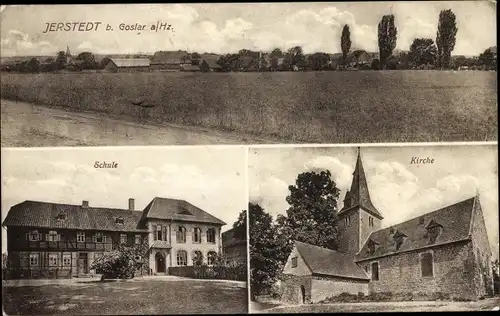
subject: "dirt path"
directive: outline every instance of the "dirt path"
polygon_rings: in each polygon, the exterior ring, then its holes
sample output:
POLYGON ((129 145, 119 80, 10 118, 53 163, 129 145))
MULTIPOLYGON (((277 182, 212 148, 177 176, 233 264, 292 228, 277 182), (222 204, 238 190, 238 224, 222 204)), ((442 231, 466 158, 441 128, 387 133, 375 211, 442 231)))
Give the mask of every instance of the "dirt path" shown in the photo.
POLYGON ((78 112, 69 108, 50 107, 1 99, 1 147, 90 146, 98 146, 157 145, 197 145, 240 144, 278 143, 278 141, 246 136, 228 132, 220 132, 202 128, 177 126, 170 124, 159 125, 145 124, 122 118, 110 117, 103 113, 87 112, 78 112))

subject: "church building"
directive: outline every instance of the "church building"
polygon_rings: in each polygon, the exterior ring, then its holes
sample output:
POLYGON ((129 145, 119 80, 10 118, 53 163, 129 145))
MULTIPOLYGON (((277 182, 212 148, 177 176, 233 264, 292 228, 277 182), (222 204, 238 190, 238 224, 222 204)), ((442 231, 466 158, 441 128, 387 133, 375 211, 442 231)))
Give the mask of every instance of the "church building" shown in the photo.
POLYGON ((282 302, 295 304, 314 303, 344 293, 368 295, 372 293, 389 292, 393 295, 402 295, 441 294, 449 297, 475 300, 493 293, 493 282, 490 264, 492 252, 489 245, 485 223, 478 194, 473 197, 395 225, 383 228, 383 215, 372 203, 359 150, 350 190, 346 192, 343 208, 339 211, 337 224, 338 242, 337 251, 296 241, 282 272, 282 302))

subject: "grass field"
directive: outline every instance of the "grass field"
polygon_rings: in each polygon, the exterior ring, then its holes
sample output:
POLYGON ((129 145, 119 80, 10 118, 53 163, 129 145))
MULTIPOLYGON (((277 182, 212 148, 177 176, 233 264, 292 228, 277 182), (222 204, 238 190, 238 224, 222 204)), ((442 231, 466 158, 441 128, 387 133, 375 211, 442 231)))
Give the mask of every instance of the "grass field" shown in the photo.
POLYGON ((144 314, 155 315, 178 314, 194 314, 247 313, 247 289, 234 283, 224 282, 206 282, 194 280, 171 281, 155 280, 132 280, 125 282, 86 282, 70 284, 56 284, 36 286, 19 286, 3 287, 2 292, 2 306, 6 315, 121 315, 126 314, 131 315, 144 314))
POLYGON ((408 71, 360 71, 354 72, 216 73, 131 73, 1 74, 1 97, 42 104, 97 111, 132 117, 141 117, 146 120, 207 127, 222 130, 231 130, 246 134, 275 137, 288 141, 319 143, 454 141, 473 141, 496 140, 497 128, 497 101, 496 72, 408 71), (154 107, 146 109, 134 106, 131 102, 142 98, 154 107))

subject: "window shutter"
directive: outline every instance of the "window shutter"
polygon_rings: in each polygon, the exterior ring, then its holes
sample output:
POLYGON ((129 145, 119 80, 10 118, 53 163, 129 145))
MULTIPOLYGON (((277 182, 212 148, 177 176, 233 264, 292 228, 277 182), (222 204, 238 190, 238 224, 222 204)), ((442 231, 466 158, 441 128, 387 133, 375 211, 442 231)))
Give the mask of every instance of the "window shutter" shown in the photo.
POLYGON ((96 235, 93 235, 92 238, 92 242, 96 242, 97 238, 96 235))
POLYGON ((103 242, 106 242, 106 237, 108 236, 104 235, 103 236, 103 242))

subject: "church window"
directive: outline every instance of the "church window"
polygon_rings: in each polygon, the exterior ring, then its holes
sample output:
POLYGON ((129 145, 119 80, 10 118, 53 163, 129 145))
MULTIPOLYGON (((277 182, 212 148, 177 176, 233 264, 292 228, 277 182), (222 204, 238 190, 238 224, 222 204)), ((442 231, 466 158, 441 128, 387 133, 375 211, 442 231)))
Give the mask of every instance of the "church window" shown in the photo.
POLYGON ((374 221, 373 217, 369 216, 368 220, 369 218, 369 226, 372 227, 374 226, 374 221))
POLYGON ((297 257, 293 257, 292 260, 292 268, 296 268, 298 264, 298 260, 297 257))
POLYGON ((351 220, 350 216, 346 216, 344 220, 345 224, 345 227, 347 227, 351 226, 351 220))
POLYGON ((371 263, 371 280, 374 281, 378 281, 379 279, 379 267, 378 262, 375 262, 371 263))
POLYGON ((421 273, 422 277, 433 277, 433 254, 430 252, 425 252, 427 253, 423 253, 420 255, 421 267, 421 273))

